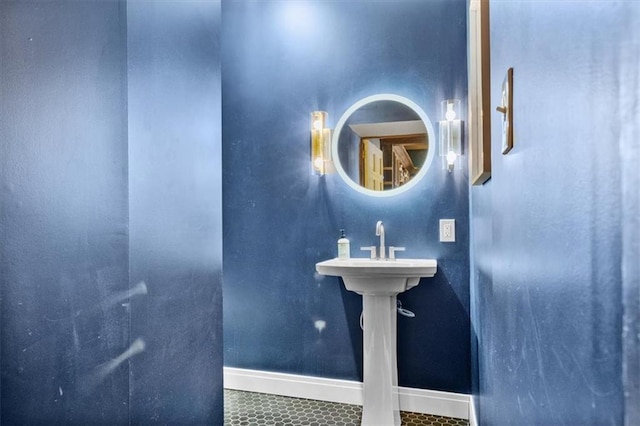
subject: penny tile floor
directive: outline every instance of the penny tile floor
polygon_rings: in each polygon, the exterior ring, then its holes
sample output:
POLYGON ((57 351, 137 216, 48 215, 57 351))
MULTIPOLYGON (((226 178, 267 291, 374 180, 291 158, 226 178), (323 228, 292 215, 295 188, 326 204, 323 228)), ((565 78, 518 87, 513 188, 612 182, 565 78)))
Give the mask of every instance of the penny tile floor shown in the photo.
MULTIPOLYGON (((361 406, 295 398, 273 395, 232 390, 224 390, 225 426, 360 426, 361 406)), ((468 426, 468 420, 408 412, 401 412, 402 426, 468 426)))

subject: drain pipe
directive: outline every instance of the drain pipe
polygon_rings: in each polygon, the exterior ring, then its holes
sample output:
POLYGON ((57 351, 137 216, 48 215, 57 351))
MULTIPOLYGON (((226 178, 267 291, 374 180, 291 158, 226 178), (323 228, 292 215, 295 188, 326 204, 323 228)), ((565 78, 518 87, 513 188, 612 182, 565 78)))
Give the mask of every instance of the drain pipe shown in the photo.
POLYGON ((415 313, 414 313, 411 311, 403 308, 400 300, 397 300, 397 310, 398 314, 402 315, 406 317, 413 318, 415 317, 415 313))

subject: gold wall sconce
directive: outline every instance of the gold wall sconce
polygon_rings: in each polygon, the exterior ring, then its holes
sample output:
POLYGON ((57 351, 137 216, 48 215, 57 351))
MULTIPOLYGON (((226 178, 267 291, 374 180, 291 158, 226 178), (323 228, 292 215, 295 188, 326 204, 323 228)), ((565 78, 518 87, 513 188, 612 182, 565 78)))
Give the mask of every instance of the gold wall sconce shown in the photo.
POLYGON ((311 113, 311 160, 313 173, 317 175, 322 175, 333 172, 333 165, 331 159, 331 130, 326 126, 328 114, 324 111, 315 111, 311 113))
POLYGON ((509 68, 502 84, 501 101, 501 105, 495 109, 502 114, 502 154, 507 154, 513 147, 513 68, 509 68))
POLYGON ((453 171, 456 159, 462 154, 462 121, 458 118, 460 110, 460 100, 456 99, 441 101, 442 119, 439 123, 439 154, 442 160, 443 168, 451 172, 453 171))

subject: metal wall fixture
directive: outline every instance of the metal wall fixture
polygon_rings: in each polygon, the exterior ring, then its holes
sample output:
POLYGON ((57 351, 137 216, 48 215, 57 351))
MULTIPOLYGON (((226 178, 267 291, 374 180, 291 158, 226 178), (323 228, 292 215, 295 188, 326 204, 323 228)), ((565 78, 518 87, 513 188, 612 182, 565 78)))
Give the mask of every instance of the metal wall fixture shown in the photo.
POLYGON ((313 174, 322 175, 333 171, 333 165, 331 159, 331 130, 326 126, 328 114, 323 111, 315 111, 311 113, 311 161, 313 174))
POLYGON ((458 118, 461 102, 457 99, 449 99, 441 102, 441 109, 442 119, 439 123, 439 154, 442 160, 443 168, 452 173, 456 160, 462 153, 462 121, 458 118))
POLYGON ((496 108, 502 115, 502 154, 507 154, 513 147, 513 68, 509 68, 502 84, 501 105, 496 108))

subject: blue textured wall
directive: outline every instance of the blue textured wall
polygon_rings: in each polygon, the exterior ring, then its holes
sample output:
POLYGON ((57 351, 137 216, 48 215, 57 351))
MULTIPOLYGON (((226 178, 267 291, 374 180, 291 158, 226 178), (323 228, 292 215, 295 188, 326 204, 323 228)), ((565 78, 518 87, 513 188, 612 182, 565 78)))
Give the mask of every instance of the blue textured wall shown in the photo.
POLYGON ((311 176, 309 158, 309 113, 314 110, 327 110, 331 127, 351 104, 366 96, 378 93, 394 93, 414 100, 436 122, 442 99, 457 97, 466 102, 466 1, 298 2, 223 2, 223 101, 224 297, 225 365, 237 367, 349 379, 361 379, 362 335, 358 324, 362 297, 346 291, 338 278, 315 276, 315 263, 335 256, 339 228, 345 228, 352 243, 353 256, 365 257, 357 248, 375 243, 375 221, 384 220, 389 245, 407 246, 406 257, 433 257, 439 259, 438 275, 399 297, 406 308, 416 312, 416 319, 400 318, 398 327, 399 381, 404 386, 465 392, 470 391, 469 326, 468 190, 465 164, 448 175, 435 160, 423 183, 408 193, 384 199, 366 197, 350 189, 337 175, 311 176), (438 221, 441 217, 457 219, 458 242, 454 244, 438 243, 438 221), (321 333, 313 326, 316 320, 326 321, 326 327, 321 333))
POLYGON ((144 281, 149 289, 148 297, 134 300, 131 318, 131 337, 145 339, 147 350, 131 362, 132 381, 131 398, 133 422, 144 424, 222 424, 222 255, 220 62, 219 52, 220 3, 216 1, 132 1, 128 3, 129 173, 130 241, 131 284, 144 281))
POLYGON ((219 54, 220 2, 78 2, 2 2, 0 3, 0 138, 2 174, 1 242, 1 424, 222 424, 221 199, 220 59, 219 54))
POLYGON ((128 289, 126 62, 126 24, 124 11, 117 2, 50 2, 0 2, 0 137, 2 173, 1 242, 1 424, 71 424, 128 423, 129 373, 125 362, 100 381, 100 367, 129 348, 129 314, 121 297, 128 289))
MULTIPOLYGON (((508 67, 514 67, 514 115, 515 147, 506 157, 500 154, 499 114, 492 111, 492 179, 482 187, 474 187, 471 194, 472 266, 472 322, 478 345, 478 397, 481 425, 545 424, 623 425, 622 288, 637 298, 627 314, 637 323, 638 268, 632 269, 630 259, 623 277, 623 240, 637 253, 638 221, 627 215, 638 212, 638 190, 627 185, 637 182, 637 162, 633 173, 626 157, 628 143, 634 145, 637 161, 638 97, 640 93, 637 76, 639 8, 635 2, 491 2, 491 104, 497 106, 502 80, 508 67), (635 125, 635 137, 628 129, 635 125)), ((635 382, 637 398, 638 365, 627 377, 635 382)), ((637 360, 637 339, 634 354, 630 349, 627 354, 637 360)))

